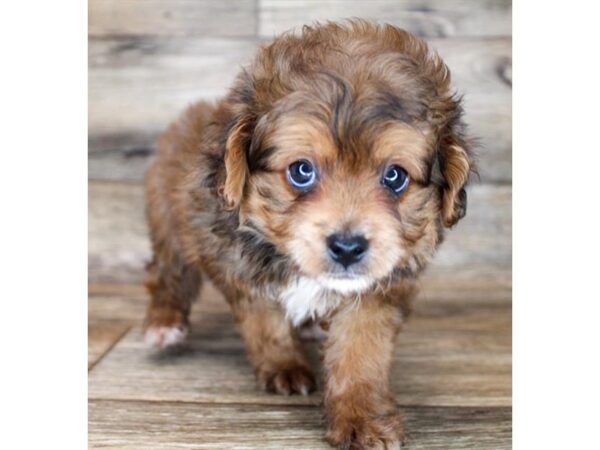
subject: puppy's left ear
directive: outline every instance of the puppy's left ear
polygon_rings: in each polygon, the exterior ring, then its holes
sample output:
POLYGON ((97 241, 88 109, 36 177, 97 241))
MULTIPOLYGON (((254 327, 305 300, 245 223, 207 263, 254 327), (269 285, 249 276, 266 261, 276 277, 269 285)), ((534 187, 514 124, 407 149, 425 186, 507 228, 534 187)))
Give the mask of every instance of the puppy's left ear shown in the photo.
POLYGON ((439 155, 439 162, 444 181, 442 197, 442 218, 443 222, 446 227, 451 227, 466 215, 467 202, 467 197, 465 188, 468 181, 470 172, 474 169, 472 155, 468 145, 465 141, 454 136, 448 136, 441 144, 439 155))
POLYGON ((226 172, 225 182, 221 187, 219 191, 227 209, 234 209, 239 205, 243 195, 244 188, 248 175, 247 152, 251 137, 252 122, 250 117, 242 116, 235 124, 230 131, 227 137, 224 161, 226 172))

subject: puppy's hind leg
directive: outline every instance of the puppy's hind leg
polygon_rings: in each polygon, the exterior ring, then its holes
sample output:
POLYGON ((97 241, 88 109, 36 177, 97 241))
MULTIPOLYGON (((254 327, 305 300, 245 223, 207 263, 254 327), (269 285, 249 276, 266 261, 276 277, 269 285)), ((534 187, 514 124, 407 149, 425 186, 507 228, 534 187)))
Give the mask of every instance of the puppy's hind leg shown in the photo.
POLYGON ((163 348, 177 344, 184 340, 189 330, 189 315, 192 301, 196 299, 201 285, 201 277, 198 267, 184 263, 181 258, 174 254, 165 259, 165 255, 155 254, 153 261, 147 265, 148 275, 146 285, 150 293, 151 299, 147 311, 145 322, 145 341, 153 348, 163 348))
POLYGON ((278 306, 265 300, 258 299, 230 302, 240 333, 244 339, 249 359, 254 366, 257 379, 260 386, 267 391, 285 395, 298 394, 307 395, 316 389, 315 379, 304 356, 301 343, 295 331, 278 306))

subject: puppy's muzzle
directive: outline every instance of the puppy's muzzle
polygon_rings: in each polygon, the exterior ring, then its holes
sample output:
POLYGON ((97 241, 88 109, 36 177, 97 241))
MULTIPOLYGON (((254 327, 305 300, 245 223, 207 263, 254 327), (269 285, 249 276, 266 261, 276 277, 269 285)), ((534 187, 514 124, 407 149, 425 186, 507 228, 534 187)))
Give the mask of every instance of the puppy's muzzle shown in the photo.
POLYGON ((326 240, 328 252, 332 260, 340 264, 346 269, 350 266, 361 261, 367 252, 369 244, 366 238, 361 235, 353 235, 337 234, 337 233, 329 236, 326 240))

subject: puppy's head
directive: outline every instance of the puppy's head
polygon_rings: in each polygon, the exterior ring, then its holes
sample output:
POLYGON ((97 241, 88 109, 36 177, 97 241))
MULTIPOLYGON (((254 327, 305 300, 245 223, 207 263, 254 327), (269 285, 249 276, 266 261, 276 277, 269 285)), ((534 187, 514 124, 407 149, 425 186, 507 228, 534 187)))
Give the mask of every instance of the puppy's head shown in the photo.
POLYGON ((464 139, 460 103, 450 92, 448 70, 438 57, 430 52, 422 41, 395 27, 379 27, 363 22, 351 22, 344 25, 333 24, 304 29, 300 36, 287 35, 262 49, 250 69, 241 76, 229 99, 234 118, 228 134, 225 157, 226 177, 221 191, 228 207, 239 209, 241 225, 252 228, 293 261, 298 271, 331 289, 346 293, 361 291, 402 275, 414 275, 424 267, 440 241, 443 228, 453 226, 466 212, 466 195, 464 190, 472 165, 471 153, 464 139))

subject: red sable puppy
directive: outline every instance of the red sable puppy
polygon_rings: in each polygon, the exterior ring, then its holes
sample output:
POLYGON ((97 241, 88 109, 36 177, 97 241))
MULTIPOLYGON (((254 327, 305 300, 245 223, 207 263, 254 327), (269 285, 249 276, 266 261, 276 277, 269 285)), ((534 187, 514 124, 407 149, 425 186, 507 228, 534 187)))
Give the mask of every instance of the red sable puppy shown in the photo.
POLYGON ((415 290, 415 281, 442 240, 444 230, 464 216, 466 208, 465 186, 474 162, 465 134, 460 101, 451 91, 449 69, 420 39, 392 26, 380 26, 360 21, 304 27, 300 34, 285 34, 259 50, 251 64, 239 75, 227 96, 216 104, 196 103, 160 139, 158 157, 146 175, 147 210, 154 256, 147 269, 151 299, 146 320, 146 337, 154 346, 163 347, 180 342, 188 332, 190 307, 205 275, 222 291, 232 310, 260 385, 267 390, 283 394, 306 394, 315 389, 315 381, 304 356, 296 328, 313 320, 329 333, 323 344, 324 391, 329 443, 350 448, 398 448, 403 437, 401 421, 387 382, 395 338, 415 290))

